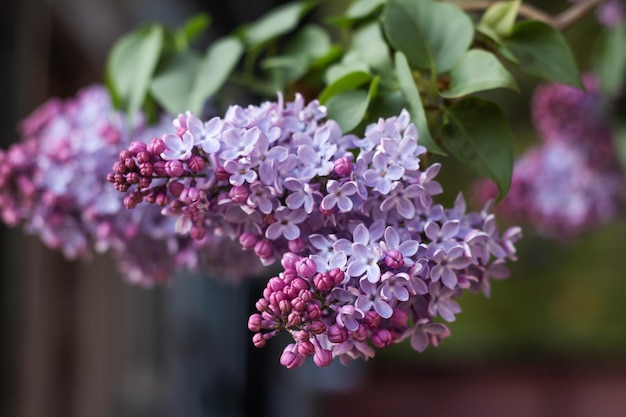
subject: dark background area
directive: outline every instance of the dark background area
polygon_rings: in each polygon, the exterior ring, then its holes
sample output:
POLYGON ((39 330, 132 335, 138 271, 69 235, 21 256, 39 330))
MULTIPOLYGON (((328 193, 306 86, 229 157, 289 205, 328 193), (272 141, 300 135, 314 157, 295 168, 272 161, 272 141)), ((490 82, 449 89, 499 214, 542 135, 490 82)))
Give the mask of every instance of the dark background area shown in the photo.
MULTIPOLYGON (((492 299, 470 294, 460 299, 464 311, 451 326, 453 336, 440 347, 417 355, 406 343, 382 351, 372 363, 316 369, 312 366, 288 372, 278 365, 281 341, 261 350, 251 349, 246 325, 248 309, 262 284, 252 282, 238 287, 219 284, 209 278, 181 275, 172 286, 147 290, 126 285, 106 256, 97 256, 92 263, 68 262, 19 230, 0 226, 2 392, 0 399, 0 415, 21 417, 194 416, 390 416, 411 413, 427 416, 561 416, 626 416, 626 283, 622 260, 626 233, 626 224, 621 220, 564 247, 527 234, 520 246, 520 261, 512 267, 512 279, 494 284, 492 299)), ((215 2, 173 1, 28 0, 0 3, 0 115, 1 147, 6 148, 17 139, 16 123, 51 96, 70 97, 81 87, 100 82, 108 49, 119 36, 144 22, 158 20, 176 27, 195 12, 207 11, 214 17, 210 33, 202 42, 230 31, 240 23, 253 20, 280 2, 267 0, 215 2)), ((529 119, 527 105, 533 82, 528 79, 521 97, 509 93, 495 96, 515 124, 519 150, 536 140, 529 119)), ((589 68, 589 50, 597 26, 591 15, 566 32, 582 68, 589 68)), ((441 177, 451 191, 467 184, 467 173, 452 163, 441 177)), ((567 2, 550 2, 553 11, 564 8, 567 2)), ((455 191, 443 199, 453 200, 455 191)))

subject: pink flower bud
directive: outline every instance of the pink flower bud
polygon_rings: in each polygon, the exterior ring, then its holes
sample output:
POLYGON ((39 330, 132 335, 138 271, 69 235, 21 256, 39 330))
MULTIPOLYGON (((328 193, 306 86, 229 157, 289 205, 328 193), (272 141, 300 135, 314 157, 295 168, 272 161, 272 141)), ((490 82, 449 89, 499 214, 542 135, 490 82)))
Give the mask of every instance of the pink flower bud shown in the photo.
POLYGON ((261 258, 269 258, 273 254, 273 250, 268 240, 262 239, 257 242, 254 247, 255 254, 261 258))
POLYGON ((138 203, 132 194, 125 196, 123 202, 125 207, 129 209, 132 209, 136 207, 138 203))
POLYGON ((264 347, 266 343, 266 341, 262 334, 261 333, 257 333, 253 336, 252 340, 255 347, 260 348, 264 347))
POLYGON ((333 343, 342 343, 346 341, 348 337, 348 334, 346 329, 335 324, 329 327, 327 332, 329 341, 333 343))
POLYGON ((315 364, 319 367, 324 367, 330 365, 332 362, 333 356, 331 351, 326 349, 319 349, 315 352, 313 360, 315 364))
POLYGON ((364 321, 365 325, 369 327, 370 328, 377 328, 380 324, 382 319, 381 318, 375 311, 371 310, 365 314, 364 321))
POLYGON ((288 345, 285 349, 281 355, 280 360, 281 365, 285 366, 289 369, 293 369, 298 367, 302 365, 304 358, 297 354, 292 351, 294 345, 288 345))
POLYGON ((130 184, 135 184, 139 183, 139 180, 140 178, 137 172, 129 172, 126 177, 126 181, 130 184))
POLYGON ((197 188, 193 187, 189 187, 182 190, 179 197, 179 200, 186 204, 191 204, 199 200, 200 196, 199 190, 197 188))
POLYGON ((168 176, 173 177, 178 177, 182 176, 185 172, 184 166, 182 162, 178 160, 174 160, 170 161, 167 161, 165 165, 165 169, 168 176))
POLYGON ((205 167, 205 162, 201 157, 197 155, 194 155, 189 159, 188 164, 189 168, 192 172, 197 173, 202 171, 205 167))
POLYGON ((302 323, 302 315, 301 313, 296 311, 292 311, 288 316, 287 321, 287 325, 293 327, 300 326, 302 323))
POLYGON ((356 331, 354 331, 350 332, 350 335, 357 341, 362 342, 366 340, 368 332, 366 326, 362 324, 359 324, 359 326, 356 331))
POLYGON ((155 203, 160 206, 163 207, 167 205, 169 201, 169 199, 166 193, 164 192, 160 192, 162 193, 157 193, 155 196, 155 203))
POLYGON ((242 185, 238 185, 240 186, 233 186, 229 191, 229 196, 233 201, 234 202, 238 204, 244 204, 247 200, 249 193, 247 187, 242 185))
POLYGON ((307 257, 308 258, 302 258, 300 261, 296 262, 296 270, 301 277, 309 279, 313 277, 317 271, 317 266, 312 259, 307 257))
POLYGON ((307 357, 311 355, 315 352, 315 347, 313 344, 310 340, 306 340, 299 343, 297 343, 297 349, 299 354, 303 356, 307 357))
POLYGON ((331 290, 334 286, 331 278, 329 274, 325 273, 317 273, 313 278, 313 282, 315 286, 319 291, 323 292, 327 292, 331 290))
POLYGON ((288 241, 288 247, 290 251, 296 253, 300 253, 304 252, 305 248, 304 242, 301 237, 296 239, 288 241))
POLYGON ((166 146, 162 139, 158 138, 154 138, 150 143, 147 148, 149 152, 156 155, 160 155, 166 148, 166 146))
POLYGON ((304 279, 297 277, 290 282, 291 286, 298 291, 308 289, 309 285, 308 284, 304 279))
POLYGON ((195 240, 201 240, 205 237, 206 233, 206 231, 203 226, 193 225, 192 226, 190 230, 190 237, 195 240))
POLYGON ((326 327, 324 323, 320 320, 314 320, 311 324, 309 328, 310 331, 315 334, 319 334, 323 333, 326 329, 326 327))
POLYGON ((260 314, 255 313, 250 316, 248 322, 248 329, 253 332, 258 332, 261 330, 262 318, 260 314))
POLYGON ((299 291, 290 285, 283 288, 283 292, 289 300, 291 300, 297 297, 299 291))
POLYGON ((393 338, 389 330, 385 329, 379 329, 373 334, 370 339, 375 348, 382 348, 391 345, 393 342, 393 338))
POLYGON ((390 324, 395 327, 402 327, 406 325, 408 320, 408 314, 404 311, 400 309, 396 308, 393 311, 392 315, 389 320, 390 320, 390 324))
POLYGON ((148 162, 144 162, 146 163, 141 163, 139 167, 140 174, 145 177, 150 177, 152 176, 154 172, 153 165, 148 162))
POLYGON ((140 164, 150 163, 151 161, 151 155, 149 152, 143 151, 145 152, 139 152, 136 157, 137 158, 137 162, 140 164))
POLYGON ((320 318, 322 314, 321 310, 319 306, 315 304, 311 304, 306 307, 307 314, 309 318, 310 319, 315 320, 320 318))
POLYGON ((260 298, 256 303, 255 306, 258 311, 261 312, 265 311, 268 308, 269 304, 268 300, 264 298, 260 298))
POLYGON ((178 181, 170 181, 168 185, 168 189, 169 191, 174 197, 179 198, 183 190, 186 188, 184 184, 178 181))
POLYGON ((124 164, 128 170, 129 169, 131 171, 135 170, 137 167, 136 162, 135 164, 134 158, 133 160, 132 157, 124 160, 124 164))
POLYGON ((345 272, 338 268, 334 268, 329 272, 329 276, 330 276, 335 285, 342 283, 345 277, 345 272))
POLYGON ((352 163, 349 158, 345 157, 341 157, 334 162, 334 171, 337 175, 341 177, 345 177, 349 176, 352 172, 352 163))
POLYGON ((133 156, 133 154, 129 151, 125 149, 119 152, 119 160, 120 162, 124 162, 126 159, 134 157, 133 156))
POLYGON ((299 331, 294 331, 293 335, 294 339, 298 341, 302 341, 309 340, 310 337, 308 332, 303 330, 297 330, 299 331))
POLYGON ((282 267, 286 270, 295 270, 295 263, 302 258, 296 254, 292 252, 288 252, 283 255, 281 259, 281 263, 282 267))
POLYGON ((166 163, 165 161, 158 161, 153 164, 152 163, 154 175, 155 174, 160 177, 163 177, 167 176, 167 172, 165 167, 166 163))
POLYGON ((291 302, 293 309, 296 311, 302 312, 303 311, 306 309, 306 303, 299 297, 297 297, 293 299, 292 298, 291 302))
POLYGON ((282 291, 282 290, 285 286, 285 284, 283 280, 278 277, 273 277, 268 281, 267 286, 274 292, 282 291))
POLYGON ((223 168, 225 167, 219 166, 215 171, 215 176, 218 181, 226 181, 230 178, 230 174, 223 168))
POLYGON ((280 300, 278 305, 281 312, 281 313, 286 314, 287 314, 291 312, 292 308, 290 301, 289 301, 285 299, 284 300, 280 300))
POLYGON ((312 293, 308 290, 300 290, 298 297, 304 301, 305 303, 309 303, 312 299, 313 297, 312 293))
POLYGON ((249 232, 244 232, 240 235, 239 240, 239 242, 241 246, 245 249, 250 249, 254 247, 258 240, 256 236, 253 234, 249 232))
POLYGON ((401 252, 397 251, 399 250, 391 249, 393 250, 388 251, 385 256, 385 261, 386 265, 390 268, 395 269, 402 267, 404 264, 403 256, 401 252))
POLYGON ((147 146, 148 145, 143 142, 139 141, 132 141, 130 144, 129 149, 128 149, 131 154, 136 156, 137 155, 141 152, 143 152, 147 150, 147 146))
POLYGON ((138 187, 144 189, 145 189, 150 187, 151 183, 151 178, 147 177, 141 177, 139 178, 138 187))

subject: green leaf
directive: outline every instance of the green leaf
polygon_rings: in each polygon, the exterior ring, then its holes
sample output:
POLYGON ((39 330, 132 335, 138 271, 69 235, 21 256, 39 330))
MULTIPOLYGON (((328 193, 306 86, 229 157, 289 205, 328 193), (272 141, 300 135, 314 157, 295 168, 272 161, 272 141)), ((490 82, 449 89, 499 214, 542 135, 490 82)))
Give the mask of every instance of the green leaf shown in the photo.
POLYGON ((287 81, 292 81, 301 78, 313 62, 327 55, 332 49, 332 45, 330 35, 318 25, 307 25, 296 33, 286 46, 284 52, 279 56, 268 58, 262 62, 263 69, 276 69, 282 71, 283 78, 287 81))
POLYGON ((357 54, 351 51, 344 55, 342 62, 333 65, 328 68, 325 74, 325 80, 327 85, 330 85, 346 75, 351 73, 358 72, 370 73, 369 66, 364 62, 360 58, 357 54))
POLYGON ((449 3, 435 2, 428 0, 389 0, 383 11, 383 27, 391 45, 397 50, 403 52, 412 66, 442 73, 450 69, 456 61, 469 47, 473 38, 474 28, 469 16, 454 5, 449 3))
POLYGON ((411 115, 411 119, 417 128, 419 136, 418 141, 421 145, 425 146, 430 152, 442 155, 446 155, 437 145, 430 134, 426 117, 419 92, 415 83, 408 63, 406 58, 402 52, 396 52, 395 59, 396 76, 397 76, 400 88, 409 107, 409 111, 411 115))
POLYGON ((233 37, 226 37, 214 42, 207 50, 204 56, 200 57, 192 50, 166 56, 160 65, 151 86, 152 96, 171 114, 177 114, 189 110, 200 116, 207 99, 208 99, 218 92, 238 62, 243 52, 243 45, 239 40, 233 37))
POLYGON ((216 41, 210 46, 200 64, 197 76, 194 82, 189 103, 190 108, 201 109, 207 99, 214 95, 223 85, 238 63, 244 51, 244 46, 238 39, 232 36, 227 36, 216 41))
POLYGON ((181 29, 176 32, 175 36, 177 48, 180 51, 187 49, 189 44, 190 44, 196 39, 204 33, 211 23, 211 18, 209 14, 205 13, 200 13, 188 19, 183 25, 181 29))
POLYGON ((253 47, 260 46, 277 37, 293 31, 299 23, 302 17, 312 6, 311 2, 300 1, 290 3, 277 7, 243 29, 243 37, 244 41, 248 46, 253 47))
POLYGON ((604 31, 597 39, 594 49, 594 71, 597 75, 603 92, 610 95, 615 94, 626 78, 626 23, 622 23, 621 25, 604 31))
POLYGON ((495 3, 488 7, 481 19, 477 27, 478 30, 497 40, 501 37, 506 37, 510 35, 515 24, 515 22, 521 2, 521 0, 512 0, 510 1, 503 1, 495 3))
POLYGON ((508 71, 498 60, 492 53, 480 50, 470 50, 463 55, 455 64, 450 71, 450 77, 451 81, 449 89, 440 93, 441 96, 447 98, 458 98, 473 93, 498 88, 508 88, 519 92, 516 81, 508 71))
POLYGON ((129 115, 133 114, 139 110, 144 102, 150 86, 152 78, 162 51, 164 35, 164 29, 162 25, 153 24, 139 29, 121 38, 113 47, 109 55, 107 63, 107 79, 112 92, 112 96, 116 97, 121 106, 125 108, 129 115))
POLYGON ((347 90, 330 98, 326 105, 328 112, 328 117, 336 121, 344 132, 348 132, 355 128, 363 119, 367 111, 369 104, 373 99, 377 91, 379 81, 380 77, 375 77, 370 84, 368 91, 360 90, 347 90))
POLYGON ((368 73, 360 71, 354 71, 346 74, 327 86, 320 94, 318 98, 321 103, 324 104, 333 96, 341 93, 345 91, 355 89, 359 87, 372 79, 372 75, 368 73))
POLYGON ((386 0, 357 0, 350 5, 345 12, 345 16, 350 19, 362 19, 367 17, 374 13, 374 11, 380 7, 384 4, 386 0))
POLYGON ((478 174, 489 178, 495 182, 499 191, 499 200, 507 194, 510 187, 513 165, 513 133, 504 115, 498 106, 491 102, 473 97, 458 101, 446 109, 446 122, 443 127, 442 133, 445 147, 463 163, 478 174))
POLYGON ((515 25, 510 36, 503 40, 505 47, 517 58, 520 71, 546 80, 582 88, 582 81, 576 63, 568 45, 560 33, 553 27, 543 22, 537 21, 525 21, 515 25))
POLYGON ((189 105, 189 100, 199 68, 200 58, 197 54, 191 51, 185 51, 177 54, 171 54, 164 57, 158 68, 150 89, 152 95, 159 105, 165 109, 169 114, 174 115, 190 110, 199 116, 202 108, 191 108, 189 105))
POLYGON ((393 66, 391 62, 389 47, 383 36, 380 24, 377 22, 373 22, 360 27, 353 32, 351 50, 359 56, 361 61, 366 63, 369 67, 377 71, 382 74, 393 74, 393 66))

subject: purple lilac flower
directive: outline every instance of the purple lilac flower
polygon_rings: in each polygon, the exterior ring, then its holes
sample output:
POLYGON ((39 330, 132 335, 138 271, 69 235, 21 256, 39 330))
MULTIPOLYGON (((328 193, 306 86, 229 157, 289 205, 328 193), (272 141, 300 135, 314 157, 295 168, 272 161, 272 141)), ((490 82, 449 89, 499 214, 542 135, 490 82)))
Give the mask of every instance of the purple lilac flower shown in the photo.
MULTIPOLYGON (((260 347, 282 331, 294 337, 279 359, 286 368, 300 367, 308 356, 319 366, 327 366, 334 357, 345 363, 357 358, 372 358, 376 350, 409 338, 413 347, 421 352, 428 344, 435 345, 450 334, 448 328, 436 319, 453 320, 459 309, 454 299, 465 289, 479 291, 489 287, 485 280, 505 277, 504 262, 514 258, 519 233, 508 230, 501 234, 487 213, 466 213, 463 199, 458 199, 453 209, 446 210, 432 200, 443 188, 435 180, 441 164, 421 168, 424 149, 417 141, 418 133, 406 111, 367 127, 364 139, 342 134, 336 122, 324 119, 326 110, 315 101, 308 104, 299 96, 287 103, 279 95, 279 100, 245 108, 233 105, 218 125, 222 131, 211 134, 220 144, 212 153, 195 144, 189 157, 179 161, 183 170, 159 170, 164 161, 159 153, 133 154, 114 167, 109 179, 118 190, 138 196, 144 202, 153 204, 158 196, 165 196, 165 213, 184 225, 179 230, 190 235, 201 229, 208 237, 218 230, 239 241, 245 249, 252 249, 265 265, 280 258, 283 271, 269 279, 249 323, 255 346, 260 347), (154 168, 141 171, 140 164, 149 164, 154 168), (354 156, 347 148, 356 148, 354 156)), ((175 133, 181 137, 189 132, 180 121, 191 116, 179 116, 175 133)), ((161 138, 147 146, 159 150, 161 138)))
MULTIPOLYGON (((161 150, 164 160, 184 156, 193 146, 190 135, 176 136, 169 124, 163 121, 154 127, 148 126, 139 114, 129 126, 123 114, 113 110, 108 94, 103 86, 94 86, 81 90, 75 97, 66 100, 52 99, 33 112, 20 126, 22 140, 0 154, 0 216, 5 223, 11 226, 23 225, 27 232, 37 235, 48 247, 61 251, 68 259, 89 258, 96 252, 111 250, 121 272, 128 281, 146 286, 169 280, 177 268, 212 270, 225 279, 239 280, 255 271, 230 268, 226 271, 211 267, 217 257, 212 253, 224 246, 224 237, 208 236, 196 241, 176 235, 174 229, 175 219, 162 216, 158 205, 141 205, 134 211, 125 210, 124 204, 135 205, 137 196, 130 194, 125 197, 111 189, 105 178, 113 163, 118 163, 120 169, 130 169, 123 165, 127 154, 120 155, 119 148, 128 147, 128 153, 138 155, 147 152, 148 143, 157 133, 165 135, 164 143, 171 147, 161 150)), ((219 258, 220 266, 228 265, 233 260, 225 261, 226 255, 219 258)), ((182 124, 193 126, 186 117, 182 124)), ((241 259, 237 259, 233 265, 241 265, 241 259)), ((131 175, 131 181, 139 180, 131 175)), ((161 197, 155 194, 155 202, 161 197)))

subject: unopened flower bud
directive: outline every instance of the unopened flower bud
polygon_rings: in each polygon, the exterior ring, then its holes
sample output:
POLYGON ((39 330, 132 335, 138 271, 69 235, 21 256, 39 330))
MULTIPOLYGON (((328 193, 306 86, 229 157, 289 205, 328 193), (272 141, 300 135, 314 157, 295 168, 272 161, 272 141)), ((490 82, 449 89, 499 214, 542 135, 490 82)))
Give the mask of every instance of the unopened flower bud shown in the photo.
POLYGON ((179 200, 186 204, 191 204, 199 200, 200 196, 199 190, 195 187, 187 187, 189 188, 184 188, 181 192, 179 198, 179 200))
POLYGON ((335 285, 337 285, 343 282, 345 278, 345 272, 338 268, 334 268, 328 273, 335 285))
POLYGON ((137 155, 141 152, 143 152, 147 150, 147 144, 143 142, 139 141, 132 141, 129 146, 129 151, 132 155, 136 156, 137 155))
POLYGON ((169 203, 169 199, 166 193, 164 192, 160 192, 155 195, 154 202, 158 205, 162 207, 166 206, 169 203))
POLYGON ((158 138, 154 138, 150 143, 147 148, 149 152, 155 155, 159 155, 166 150, 166 146, 162 139, 158 138))
POLYGON ((373 310, 369 310, 365 315, 364 320, 365 325, 369 327, 370 328, 378 328, 382 320, 380 315, 373 310))
POLYGON ((333 343, 342 343, 346 341, 348 337, 348 334, 346 329, 335 324, 329 327, 327 333, 329 341, 333 343))
POLYGON ((301 342, 297 344, 298 353, 303 356, 307 357, 311 355, 315 352, 315 347, 311 341, 310 340, 306 340, 301 342))
POLYGON ((197 173, 202 171, 205 167, 205 162, 201 157, 197 155, 194 155, 189 159, 188 164, 189 168, 192 172, 197 173))
POLYGON ((404 264, 403 256, 402 253, 397 250, 393 249, 389 251, 388 251, 385 256, 385 263, 389 268, 396 269, 402 267, 404 264))
POLYGON ((287 321, 287 325, 290 326, 294 327, 299 326, 302 324, 302 315, 301 313, 296 311, 292 311, 288 316, 287 321))
POLYGON ((269 304, 268 300, 264 298, 261 298, 256 302, 255 307, 259 312, 263 312, 264 311, 268 308, 269 304))
POLYGON ((334 162, 334 172, 340 177, 345 177, 349 176, 352 172, 352 163, 349 158, 345 157, 341 157, 334 162))
POLYGON ((196 225, 192 225, 191 229, 190 230, 190 237, 195 240, 201 240, 205 237, 206 233, 206 231, 203 227, 196 225))
POLYGON ((366 340, 367 336, 367 329, 365 325, 359 323, 359 327, 354 331, 350 332, 351 336, 357 341, 362 342, 366 340))
POLYGON ((313 277, 317 271, 317 266, 312 259, 307 257, 308 258, 303 258, 296 263, 296 270, 301 277, 308 279, 313 277))
POLYGON ((273 250, 270 244, 266 239, 262 239, 257 242, 254 247, 255 254, 261 258, 268 258, 273 254, 273 250))
POLYGON ((170 160, 172 161, 167 161, 165 165, 165 169, 168 176, 173 177, 178 177, 182 176, 185 172, 184 166, 182 162, 179 160, 170 160))
POLYGON ((315 364, 319 367, 324 367, 330 365, 332 362, 333 356, 331 351, 326 349, 319 349, 315 352, 313 360, 315 364))
POLYGON ((140 163, 139 170, 140 174, 145 177, 150 177, 154 174, 153 166, 150 162, 140 163))
POLYGON ((178 181, 170 181, 168 185, 168 190, 174 197, 179 198, 183 190, 186 188, 184 184, 178 181))
POLYGON ((297 261, 301 259, 301 257, 296 254, 292 252, 287 252, 282 256, 281 261, 281 266, 286 270, 295 270, 295 265, 297 261))
POLYGON ((301 312, 305 310, 306 308, 306 303, 299 297, 295 297, 297 298, 293 298, 291 301, 292 306, 295 311, 299 311, 301 312))
POLYGON ((392 335, 389 330, 385 329, 380 329, 373 333, 370 339, 374 347, 378 348, 382 348, 390 345, 393 343, 393 339, 392 335))
POLYGON ((258 240, 256 236, 253 234, 249 232, 244 232, 240 235, 239 240, 239 242, 241 246, 245 249, 250 249, 254 247, 258 240))
POLYGON ((260 314, 256 313, 250 316, 248 322, 248 329, 253 332, 258 332, 261 330, 262 318, 260 314))
POLYGON ((247 187, 242 185, 238 185, 240 186, 233 186, 229 191, 229 196, 233 201, 234 202, 238 204, 243 204, 247 201, 249 193, 247 187))
POLYGON ((230 177, 230 173, 227 172, 224 167, 220 166, 215 170, 215 176, 218 181, 227 181, 230 177))
POLYGON ((393 311, 392 315, 389 320, 390 320, 390 324, 395 327, 402 327, 406 325, 408 320, 408 314, 404 311, 400 309, 396 308, 393 311))
POLYGON ((322 312, 320 307, 316 304, 311 304, 306 307, 307 314, 309 318, 310 319, 314 320, 318 319, 322 316, 322 312))
POLYGON ((292 351, 294 345, 288 345, 285 349, 281 355, 280 360, 281 365, 285 366, 289 369, 293 369, 299 367, 303 362, 304 358, 297 354, 292 351))
POLYGON ((320 334, 324 332, 326 328, 325 324, 320 320, 314 320, 311 324, 309 329, 312 333, 316 334, 320 334))
POLYGON ((165 167, 166 165, 166 161, 158 161, 153 164, 152 163, 154 175, 155 174, 160 177, 164 177, 167 176, 167 172, 165 167))
POLYGON ((266 343, 266 341, 262 333, 257 333, 253 336, 252 340, 255 347, 260 348, 264 347, 266 343))

